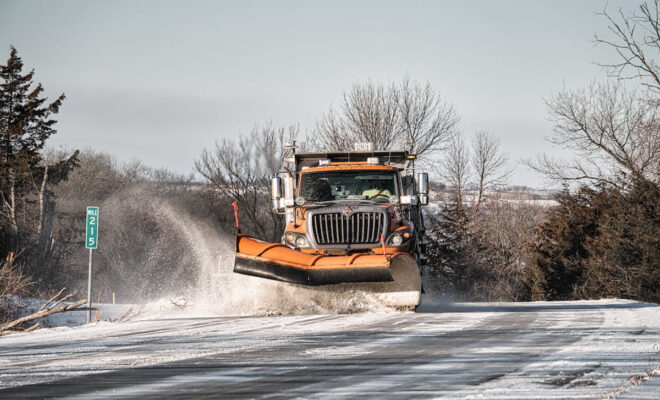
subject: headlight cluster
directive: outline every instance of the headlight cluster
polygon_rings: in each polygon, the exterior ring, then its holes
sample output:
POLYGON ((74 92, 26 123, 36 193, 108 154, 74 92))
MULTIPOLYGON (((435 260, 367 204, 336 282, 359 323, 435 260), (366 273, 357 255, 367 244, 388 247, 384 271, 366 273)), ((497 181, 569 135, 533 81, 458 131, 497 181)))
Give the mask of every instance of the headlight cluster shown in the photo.
POLYGON ((309 243, 307 239, 304 235, 299 234, 290 232, 289 232, 285 234, 285 240, 288 245, 299 248, 305 248, 309 247, 309 243))
POLYGON ((403 232, 396 232, 390 235, 388 239, 388 244, 392 245, 397 247, 402 245, 410 240, 411 235, 409 232, 405 231, 403 232))

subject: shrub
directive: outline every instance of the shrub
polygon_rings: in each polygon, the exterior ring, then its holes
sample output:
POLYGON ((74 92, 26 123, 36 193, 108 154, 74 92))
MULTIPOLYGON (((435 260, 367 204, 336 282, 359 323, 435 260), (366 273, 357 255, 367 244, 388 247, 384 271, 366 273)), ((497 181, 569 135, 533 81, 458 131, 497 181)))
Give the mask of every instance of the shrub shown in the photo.
POLYGON ((4 262, 0 263, 0 323, 16 318, 16 311, 12 306, 11 297, 17 295, 29 295, 34 284, 29 277, 24 274, 20 266, 8 260, 4 262))
POLYGON ((591 188, 583 186, 573 194, 565 189, 557 198, 559 205, 550 211, 538 231, 538 239, 534 245, 535 261, 544 278, 547 299, 585 299, 605 297, 617 297, 656 302, 660 302, 660 191, 655 183, 643 180, 635 182, 629 190, 623 191, 608 187, 591 188))
POLYGON ((539 284, 542 280, 535 264, 529 262, 530 258, 529 244, 533 239, 537 222, 542 214, 542 207, 518 201, 509 201, 499 198, 493 198, 485 203, 478 212, 471 215, 463 208, 459 208, 452 204, 445 205, 439 217, 434 220, 429 231, 431 242, 428 251, 430 262, 430 273, 434 291, 440 294, 462 300, 481 301, 517 301, 542 298, 543 294, 539 284))

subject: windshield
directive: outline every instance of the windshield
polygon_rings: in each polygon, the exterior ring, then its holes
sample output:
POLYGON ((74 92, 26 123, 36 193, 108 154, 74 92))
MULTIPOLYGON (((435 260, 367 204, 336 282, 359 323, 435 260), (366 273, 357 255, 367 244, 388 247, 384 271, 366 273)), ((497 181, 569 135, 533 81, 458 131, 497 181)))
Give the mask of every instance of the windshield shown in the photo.
POLYGON ((389 202, 390 196, 398 196, 397 176, 395 172, 385 172, 369 170, 362 171, 349 171, 315 172, 302 173, 299 196, 304 198, 306 202, 317 202, 337 200, 370 200, 383 203, 389 202))

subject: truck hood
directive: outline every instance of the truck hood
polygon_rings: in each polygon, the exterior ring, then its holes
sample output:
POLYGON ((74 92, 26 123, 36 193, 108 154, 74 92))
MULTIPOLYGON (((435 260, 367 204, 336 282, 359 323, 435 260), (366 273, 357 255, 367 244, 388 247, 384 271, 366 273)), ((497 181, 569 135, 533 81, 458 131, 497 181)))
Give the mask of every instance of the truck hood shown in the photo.
POLYGON ((370 208, 373 209, 388 208, 394 207, 394 205, 390 203, 377 203, 372 201, 362 200, 335 200, 333 201, 328 201, 310 204, 298 207, 302 210, 306 212, 306 211, 326 209, 330 211, 347 207, 354 208, 358 208, 362 210, 370 208))

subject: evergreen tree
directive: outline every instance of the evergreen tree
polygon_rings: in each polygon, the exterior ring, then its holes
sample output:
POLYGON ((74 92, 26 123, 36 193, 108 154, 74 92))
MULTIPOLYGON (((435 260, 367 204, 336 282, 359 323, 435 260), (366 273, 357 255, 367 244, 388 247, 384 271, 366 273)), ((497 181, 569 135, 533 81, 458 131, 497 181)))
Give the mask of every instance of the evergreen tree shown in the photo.
POLYGON ((535 246, 535 261, 542 274, 547 298, 552 300, 585 299, 608 297, 626 298, 655 302, 660 301, 660 190, 653 182, 637 179, 626 193, 604 185, 596 188, 582 186, 574 195, 565 189, 557 198, 559 205, 548 212, 543 223, 539 226, 538 237, 535 246))
MULTIPOLYGON (((0 236, 13 238, 12 243, 19 237, 19 215, 30 203, 26 197, 31 193, 38 193, 42 204, 39 220, 39 231, 44 212, 43 204, 47 189, 47 183, 53 184, 60 180, 65 179, 68 172, 75 165, 77 152, 69 159, 50 166, 44 166, 40 152, 49 137, 57 132, 54 127, 57 121, 52 116, 58 112, 65 97, 64 93, 48 104, 42 85, 33 83, 34 69, 24 74, 22 60, 18 55, 16 49, 12 46, 6 65, 0 65, 0 227, 3 231, 0 236)), ((7 251, 8 241, 4 241, 5 245, 0 251, 7 251)))

